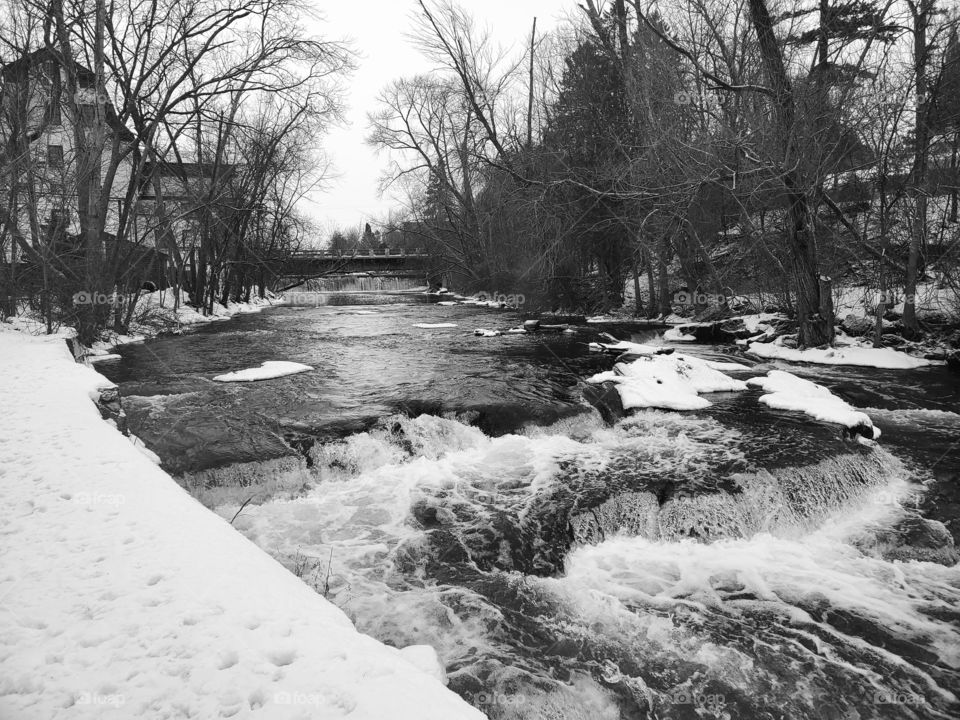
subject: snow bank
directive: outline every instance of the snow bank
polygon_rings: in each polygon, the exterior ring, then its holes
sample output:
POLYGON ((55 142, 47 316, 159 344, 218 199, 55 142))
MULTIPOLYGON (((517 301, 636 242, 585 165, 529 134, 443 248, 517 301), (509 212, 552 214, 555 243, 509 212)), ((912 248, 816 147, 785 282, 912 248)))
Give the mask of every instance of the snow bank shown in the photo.
POLYGON ((450 328, 454 328, 459 327, 454 323, 415 323, 414 327, 422 329, 431 329, 450 328))
POLYGON ((210 315, 205 315, 195 308, 188 305, 189 297, 185 291, 181 291, 178 304, 175 292, 169 289, 140 294, 127 334, 120 334, 110 330, 103 331, 102 340, 93 344, 86 357, 91 363, 107 359, 115 347, 141 342, 162 332, 179 332, 185 327, 197 326, 208 323, 227 320, 238 314, 258 313, 264 309, 281 303, 282 299, 269 292, 267 298, 254 297, 249 303, 231 303, 225 306, 215 301, 210 315))
POLYGON ((5 509, 0 554, 0 714, 4 720, 46 720, 52 718, 261 718, 478 719, 484 716, 444 687, 426 651, 395 650, 357 632, 343 612, 309 588, 216 515, 201 506, 101 417, 89 397, 109 382, 88 367, 74 363, 63 342, 0 331, 0 498, 5 509))
POLYGON ((871 367, 882 369, 913 369, 936 364, 932 361, 916 357, 888 348, 876 348, 859 345, 852 345, 845 347, 825 348, 793 349, 774 343, 764 343, 754 342, 749 344, 748 351, 761 358, 829 365, 841 365, 871 367))
POLYGON ((214 377, 213 380, 219 382, 250 382, 277 378, 313 370, 313 367, 298 363, 286 361, 265 361, 260 367, 250 368, 232 372, 214 377))
POLYGON ((872 431, 872 439, 880 438, 880 430, 874 427, 870 417, 864 413, 855 409, 842 399, 832 394, 827 388, 784 371, 772 370, 764 377, 757 377, 747 380, 748 385, 759 387, 769 394, 761 396, 760 402, 772 408, 785 410, 802 412, 818 420, 838 424, 850 428, 859 428, 872 431))
POLYGON ((211 315, 205 315, 200 311, 188 305, 189 297, 182 289, 177 310, 173 309, 176 298, 173 290, 159 290, 141 295, 137 302, 136 316, 149 315, 150 311, 165 314, 182 325, 201 324, 219 320, 225 320, 238 314, 246 314, 260 312, 265 308, 277 304, 279 299, 273 296, 263 299, 256 297, 248 303, 230 303, 226 306, 214 301, 211 315))
POLYGON ((617 364, 612 371, 597 374, 588 379, 589 383, 616 382, 624 409, 645 408, 652 407, 677 410, 696 410, 711 406, 710 401, 698 396, 702 393, 746 390, 747 384, 729 377, 711 367, 707 361, 681 355, 654 355, 647 357, 642 357, 633 362, 617 364))

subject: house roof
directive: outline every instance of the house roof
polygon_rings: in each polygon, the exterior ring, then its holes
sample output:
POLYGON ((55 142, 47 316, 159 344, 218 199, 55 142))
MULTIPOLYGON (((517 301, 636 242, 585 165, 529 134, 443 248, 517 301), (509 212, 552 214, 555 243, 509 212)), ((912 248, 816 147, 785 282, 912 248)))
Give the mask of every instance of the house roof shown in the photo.
MULTIPOLYGON (((49 63, 63 64, 62 56, 59 51, 48 47, 44 47, 26 54, 13 61, 5 63, 0 63, 0 75, 5 81, 16 82, 25 77, 33 70, 40 68, 49 63)), ((112 103, 108 101, 106 105, 106 123, 126 141, 131 142, 137 138, 120 120, 112 103)), ((95 83, 95 73, 85 66, 75 61, 79 83, 83 88, 93 87, 95 83)))

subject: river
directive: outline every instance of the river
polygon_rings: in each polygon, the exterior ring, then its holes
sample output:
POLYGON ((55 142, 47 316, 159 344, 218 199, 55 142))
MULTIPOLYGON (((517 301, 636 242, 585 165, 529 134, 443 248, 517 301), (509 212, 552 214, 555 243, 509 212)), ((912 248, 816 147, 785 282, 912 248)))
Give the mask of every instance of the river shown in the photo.
MULTIPOLYGON (((474 337, 473 328, 507 328, 521 321, 516 313, 432 303, 420 295, 331 296, 321 307, 280 307, 120 349, 121 359, 98 367, 121 387, 131 429, 196 496, 344 610, 360 630, 392 645, 431 644, 439 651, 452 689, 493 718, 944 718, 960 716, 960 568, 932 562, 948 553, 932 519, 960 535, 960 382, 941 368, 899 372, 762 363, 736 356, 752 369, 729 374, 744 379, 777 367, 820 382, 869 414, 884 435, 872 449, 844 439, 836 428, 758 404, 759 391, 711 394, 712 407, 694 414, 648 410, 609 426, 581 396, 583 378, 610 367, 614 359, 587 350, 599 328, 585 325, 569 333, 474 337), (314 371, 258 383, 215 383, 213 375, 284 359, 311 365, 314 371), (452 322, 453 328, 417 327, 452 322)), ((689 344, 684 352, 725 360, 736 350, 689 344)), ((653 333, 603 327, 622 339, 658 342, 653 333)))

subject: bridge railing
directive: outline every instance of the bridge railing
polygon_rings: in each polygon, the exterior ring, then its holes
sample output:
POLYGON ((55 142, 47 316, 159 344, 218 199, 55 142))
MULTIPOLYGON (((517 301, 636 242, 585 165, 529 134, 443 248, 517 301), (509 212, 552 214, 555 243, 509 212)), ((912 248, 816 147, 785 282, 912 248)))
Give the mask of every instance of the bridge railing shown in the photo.
POLYGON ((411 251, 401 248, 385 248, 381 250, 372 249, 365 253, 342 253, 323 250, 305 250, 292 253, 289 257, 296 258, 339 259, 345 260, 384 257, 424 258, 430 256, 419 247, 411 251))

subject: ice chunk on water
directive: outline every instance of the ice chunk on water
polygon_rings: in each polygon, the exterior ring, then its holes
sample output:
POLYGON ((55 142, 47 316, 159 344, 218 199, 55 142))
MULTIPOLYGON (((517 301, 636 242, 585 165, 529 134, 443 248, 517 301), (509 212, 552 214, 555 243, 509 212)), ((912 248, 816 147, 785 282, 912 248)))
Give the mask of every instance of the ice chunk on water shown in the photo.
POLYGON ((265 361, 260 367, 241 370, 232 372, 214 377, 213 380, 219 382, 246 382, 272 379, 313 370, 312 366, 286 361, 265 361))

